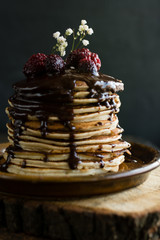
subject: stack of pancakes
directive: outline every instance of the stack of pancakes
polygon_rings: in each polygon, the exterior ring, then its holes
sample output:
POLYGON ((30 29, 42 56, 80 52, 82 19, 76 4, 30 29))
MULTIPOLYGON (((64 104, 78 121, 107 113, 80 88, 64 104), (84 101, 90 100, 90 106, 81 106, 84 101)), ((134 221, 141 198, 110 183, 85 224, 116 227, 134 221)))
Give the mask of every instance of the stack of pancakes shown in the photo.
POLYGON ((0 169, 6 170, 11 173, 19 174, 45 176, 71 176, 99 174, 112 171, 117 172, 121 163, 125 160, 124 154, 131 145, 122 139, 122 135, 123 129, 119 127, 117 115, 120 107, 120 99, 116 92, 123 90, 123 82, 106 75, 92 76, 89 74, 79 74, 71 70, 66 70, 66 72, 60 76, 46 76, 40 79, 28 80, 20 82, 14 85, 15 94, 9 100, 9 106, 6 111, 11 121, 8 125, 8 137, 10 144, 9 148, 5 150, 4 157, 5 161, 0 169))

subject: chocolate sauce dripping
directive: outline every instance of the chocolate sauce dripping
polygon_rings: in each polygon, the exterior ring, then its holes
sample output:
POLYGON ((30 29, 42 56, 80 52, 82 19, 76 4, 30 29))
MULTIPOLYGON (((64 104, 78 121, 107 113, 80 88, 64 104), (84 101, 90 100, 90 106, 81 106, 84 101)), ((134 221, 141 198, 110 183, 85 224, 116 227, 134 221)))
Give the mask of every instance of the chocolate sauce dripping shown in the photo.
POLYGON ((19 141, 19 136, 21 135, 22 129, 22 127, 21 129, 23 122, 22 124, 22 120, 17 120, 17 118, 14 122, 13 129, 14 127, 14 134, 13 132, 14 138, 14 146, 18 148, 20 148, 19 141))
POLYGON ((29 114, 31 115, 35 115, 40 118, 44 116, 42 115, 47 112, 48 114, 53 113, 60 115, 66 114, 66 119, 67 117, 66 111, 68 112, 70 111, 69 106, 73 101, 73 95, 72 97, 73 88, 77 79, 85 82, 89 87, 90 96, 89 97, 98 99, 98 102, 105 103, 105 99, 106 100, 111 98, 107 91, 115 92, 117 90, 123 90, 123 84, 119 81, 111 77, 102 74, 98 77, 93 76, 89 74, 76 74, 75 71, 69 71, 62 75, 50 76, 46 76, 42 78, 34 79, 30 81, 22 81, 14 85, 14 89, 16 93, 15 96, 11 97, 10 100, 14 107, 14 110, 9 113, 15 118, 22 119, 20 118, 24 117, 29 114))
POLYGON ((47 154, 48 153, 44 153, 44 157, 43 160, 44 162, 48 162, 49 160, 47 154))
MULTIPOLYGON (((114 108, 116 104, 113 100, 111 102, 112 96, 108 94, 108 91, 115 92, 119 90, 123 90, 123 83, 120 81, 109 76, 101 74, 99 77, 88 74, 77 74, 75 71, 69 70, 64 74, 60 75, 48 76, 47 75, 39 78, 26 81, 22 81, 17 83, 13 86, 15 92, 14 96, 9 99, 13 107, 8 108, 9 113, 13 119, 17 120, 15 128, 14 139, 15 137, 14 143, 16 150, 19 146, 19 137, 21 133, 20 130, 23 124, 27 119, 28 115, 33 115, 37 117, 41 122, 41 126, 40 128, 42 136, 46 138, 47 132, 47 125, 48 117, 53 114, 58 117, 58 118, 69 131, 70 133, 70 155, 68 161, 68 163, 71 169, 76 169, 80 158, 77 157, 76 146, 74 142, 74 135, 75 131, 74 127, 70 124, 73 119, 73 96, 74 88, 76 84, 76 80, 84 81, 88 85, 90 94, 89 97, 98 99, 98 105, 105 105, 109 108, 114 108), (18 122, 20 118, 22 122, 18 122)), ((11 157, 12 157, 12 153, 9 153, 7 163, 9 162, 11 157)))
POLYGON ((101 144, 100 146, 99 144, 98 151, 102 151, 103 148, 101 144))
POLYGON ((21 166, 22 168, 26 168, 26 160, 24 159, 21 166))
POLYGON ((14 122, 13 127, 13 138, 14 146, 9 146, 6 150, 7 154, 8 152, 7 160, 0 166, 0 170, 3 171, 7 171, 8 166, 12 158, 14 158, 14 150, 19 149, 20 149, 19 140, 19 136, 21 135, 22 129, 21 130, 22 125, 22 121, 21 120, 17 120, 17 118, 14 122))
POLYGON ((77 155, 76 149, 76 145, 73 141, 73 139, 70 143, 70 153, 68 161, 70 169, 77 169, 78 164, 80 160, 77 155))
MULTIPOLYGON (((78 164, 80 161, 80 160, 77 155, 76 148, 77 147, 74 141, 75 140, 74 133, 76 129, 75 128, 71 123, 71 121, 64 121, 60 120, 62 121, 64 126, 67 128, 68 128, 70 135, 69 141, 70 153, 69 155, 68 162, 70 169, 77 169, 78 164)), ((73 109, 71 113, 72 121, 73 119, 73 109)))
POLYGON ((104 124, 101 122, 99 122, 95 125, 98 126, 102 126, 104 124))
POLYGON ((98 153, 96 153, 92 154, 100 159, 99 163, 100 167, 100 168, 104 168, 105 165, 103 160, 104 156, 98 153))
POLYGON ((12 146, 8 146, 10 147, 6 148, 6 152, 8 153, 7 160, 0 166, 0 170, 4 172, 6 172, 9 164, 10 164, 11 159, 14 158, 14 147, 12 146))
POLYGON ((104 168, 105 165, 103 160, 101 158, 100 163, 100 168, 104 168))
POLYGON ((112 121, 113 117, 113 113, 112 111, 109 115, 109 116, 108 120, 111 121, 112 121))
POLYGON ((112 148, 111 152, 113 153, 115 151, 112 149, 116 147, 116 145, 114 144, 111 145, 112 148))
POLYGON ((45 138, 47 134, 47 127, 48 129, 47 124, 47 119, 43 119, 42 121, 41 119, 41 124, 40 129, 42 137, 44 137, 45 138))

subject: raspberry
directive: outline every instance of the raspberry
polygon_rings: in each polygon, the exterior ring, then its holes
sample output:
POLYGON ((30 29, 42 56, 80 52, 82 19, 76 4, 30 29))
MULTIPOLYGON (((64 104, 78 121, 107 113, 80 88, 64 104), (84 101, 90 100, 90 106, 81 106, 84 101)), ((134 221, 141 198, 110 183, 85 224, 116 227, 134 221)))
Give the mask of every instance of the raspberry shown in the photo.
POLYGON ((81 59, 78 66, 78 71, 80 72, 89 73, 89 72, 95 75, 97 75, 97 68, 94 62, 94 61, 89 58, 88 59, 84 58, 85 59, 81 59))
POLYGON ((91 58, 94 62, 96 65, 98 72, 101 66, 101 62, 99 57, 98 54, 94 53, 91 53, 91 58))
POLYGON ((45 61, 47 57, 45 54, 41 53, 37 53, 37 54, 32 55, 25 64, 24 67, 23 72, 28 78, 32 78, 38 76, 39 76, 45 73, 45 61))
POLYGON ((50 55, 46 58, 45 65, 47 73, 54 74, 58 74, 64 72, 65 66, 64 60, 58 55, 52 54, 50 55))
POLYGON ((97 68, 97 70, 98 72, 101 66, 101 62, 99 58, 98 54, 94 53, 92 53, 86 48, 82 48, 84 49, 79 49, 75 50, 69 54, 68 58, 66 60, 66 66, 68 67, 72 66, 76 68, 77 68, 81 59, 85 59, 84 58, 93 60, 97 68))
POLYGON ((66 65, 68 68, 72 66, 76 68, 77 68, 80 60, 85 58, 86 57, 91 57, 91 52, 88 50, 90 49, 84 48, 80 49, 77 49, 70 53, 67 59, 66 60, 66 65))

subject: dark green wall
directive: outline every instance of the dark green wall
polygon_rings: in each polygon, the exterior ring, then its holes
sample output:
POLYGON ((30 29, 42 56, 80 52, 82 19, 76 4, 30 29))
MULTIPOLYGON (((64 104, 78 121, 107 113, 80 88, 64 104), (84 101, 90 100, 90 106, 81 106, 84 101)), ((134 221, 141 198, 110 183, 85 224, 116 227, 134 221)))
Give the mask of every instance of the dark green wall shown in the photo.
POLYGON ((49 53, 52 46, 55 43, 52 37, 52 33, 58 30, 63 31, 68 27, 72 28, 78 26, 81 19, 86 19, 88 23, 94 30, 95 34, 89 38, 90 42, 90 50, 98 53, 102 61, 102 71, 123 80, 125 84, 125 92, 120 94, 122 103, 121 111, 119 115, 120 120, 120 124, 125 130, 125 134, 128 134, 144 138, 160 146, 160 109, 160 10, 160 0, 124 0, 70 1, 32 0, 11 0, 9 1, 4 1, 0 8, 1 35, 0 39, 1 45, 1 59, 0 102, 0 132, 6 132, 5 123, 7 119, 4 112, 8 97, 12 94, 11 84, 23 78, 22 69, 25 62, 31 54, 38 52, 44 52, 49 53))

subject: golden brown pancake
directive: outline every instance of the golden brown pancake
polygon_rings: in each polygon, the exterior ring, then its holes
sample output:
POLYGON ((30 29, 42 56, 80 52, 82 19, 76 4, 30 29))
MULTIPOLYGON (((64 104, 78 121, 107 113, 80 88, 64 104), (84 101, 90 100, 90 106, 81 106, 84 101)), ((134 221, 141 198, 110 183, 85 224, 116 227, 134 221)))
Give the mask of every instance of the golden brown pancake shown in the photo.
POLYGON ((1 168, 11 173, 27 175, 46 176, 75 176, 100 174, 111 171, 117 172, 121 163, 125 160, 124 154, 131 145, 122 139, 122 135, 123 129, 119 127, 119 123, 117 115, 121 104, 117 91, 123 90, 123 83, 119 80, 113 78, 109 76, 101 74, 99 77, 88 74, 79 74, 72 70, 68 70, 60 76, 46 76, 42 78, 29 81, 23 81, 14 85, 15 94, 9 100, 9 107, 5 108, 11 123, 7 124, 8 132, 8 138, 11 146, 5 151, 4 155, 5 163, 1 168))

